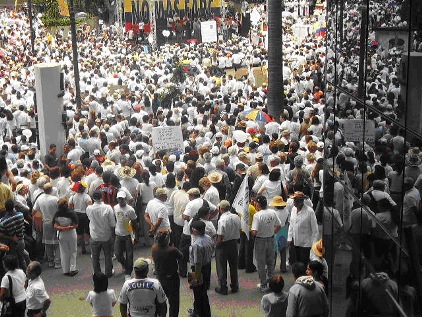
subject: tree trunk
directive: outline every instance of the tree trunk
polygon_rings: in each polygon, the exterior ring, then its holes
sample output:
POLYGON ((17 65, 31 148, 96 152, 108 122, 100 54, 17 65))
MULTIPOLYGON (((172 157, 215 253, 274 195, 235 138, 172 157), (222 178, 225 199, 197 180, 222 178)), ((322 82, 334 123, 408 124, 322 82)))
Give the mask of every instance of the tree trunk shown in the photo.
POLYGON ((268 76, 268 112, 279 121, 280 114, 283 112, 284 93, 283 82, 283 69, 282 46, 282 0, 268 0, 268 76))
POLYGON ((111 25, 115 23, 115 14, 116 4, 118 1, 109 0, 105 0, 104 2, 108 12, 108 25, 111 25), (112 3, 113 1, 113 5, 112 3))

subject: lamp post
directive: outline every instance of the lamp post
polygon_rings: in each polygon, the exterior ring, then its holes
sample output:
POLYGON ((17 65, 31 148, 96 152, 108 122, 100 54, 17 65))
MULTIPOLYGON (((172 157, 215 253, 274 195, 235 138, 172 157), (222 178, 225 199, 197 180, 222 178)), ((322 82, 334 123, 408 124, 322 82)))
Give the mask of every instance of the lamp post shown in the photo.
POLYGON ((76 106, 78 110, 80 110, 82 106, 81 98, 80 85, 80 81, 78 61, 77 39, 76 32, 76 24, 75 19, 74 4, 73 0, 69 0, 70 25, 71 29, 71 37, 73 57, 73 62, 72 60, 73 65, 75 84, 75 96, 76 106))

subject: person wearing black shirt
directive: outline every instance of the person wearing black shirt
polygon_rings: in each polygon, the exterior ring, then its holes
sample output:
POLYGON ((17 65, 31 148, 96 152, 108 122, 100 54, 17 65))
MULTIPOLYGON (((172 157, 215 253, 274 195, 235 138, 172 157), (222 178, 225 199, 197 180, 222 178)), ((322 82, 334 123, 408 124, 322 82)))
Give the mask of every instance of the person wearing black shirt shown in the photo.
POLYGON ((56 155, 56 150, 57 148, 55 144, 50 144, 48 152, 45 156, 44 159, 45 163, 45 167, 48 169, 50 169, 57 166, 58 162, 58 159, 56 155))
POLYGON ((155 265, 155 269, 157 277, 160 282, 169 301, 169 317, 175 317, 179 316, 180 298, 180 279, 178 273, 178 260, 183 257, 182 253, 174 246, 169 246, 170 234, 167 230, 162 230, 157 233, 157 242, 152 247, 152 255, 155 265))

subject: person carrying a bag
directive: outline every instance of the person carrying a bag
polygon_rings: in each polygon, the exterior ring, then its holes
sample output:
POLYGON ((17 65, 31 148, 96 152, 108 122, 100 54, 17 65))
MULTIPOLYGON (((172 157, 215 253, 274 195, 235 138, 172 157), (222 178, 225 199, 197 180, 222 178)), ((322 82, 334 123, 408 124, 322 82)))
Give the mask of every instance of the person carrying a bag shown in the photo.
POLYGON ((12 254, 7 254, 3 260, 3 264, 7 271, 1 282, 0 294, 0 298, 3 302, 3 307, 1 311, 1 316, 24 317, 26 308, 26 294, 24 286, 26 280, 26 276, 22 269, 18 269, 19 265, 18 258, 12 254))

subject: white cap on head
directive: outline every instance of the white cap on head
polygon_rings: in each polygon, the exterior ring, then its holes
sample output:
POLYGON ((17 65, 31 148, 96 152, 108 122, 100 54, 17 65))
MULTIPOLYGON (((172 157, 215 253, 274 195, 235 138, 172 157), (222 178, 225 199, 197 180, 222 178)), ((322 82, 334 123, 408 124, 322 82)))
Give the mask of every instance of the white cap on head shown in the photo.
POLYGON ((126 192, 124 191, 119 191, 117 194, 117 198, 126 198, 127 196, 126 192))

